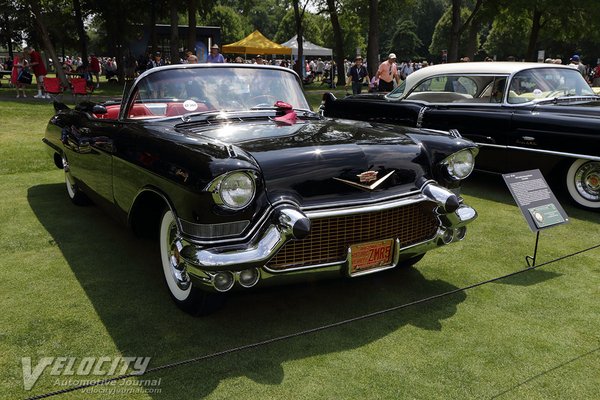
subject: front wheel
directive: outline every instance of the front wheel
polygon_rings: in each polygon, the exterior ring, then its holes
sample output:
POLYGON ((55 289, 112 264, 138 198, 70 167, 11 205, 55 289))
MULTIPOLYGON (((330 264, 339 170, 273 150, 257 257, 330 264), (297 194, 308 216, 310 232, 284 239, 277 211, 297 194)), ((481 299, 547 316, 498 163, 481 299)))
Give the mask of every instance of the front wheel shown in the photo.
POLYGON ((571 198, 577 205, 583 208, 594 210, 600 210, 600 162, 578 159, 571 164, 566 174, 566 187, 571 198))
POLYGON ((170 209, 166 209, 161 218, 159 235, 161 260, 165 281, 172 298, 179 308, 188 313, 195 316, 206 315, 215 311, 222 306, 224 299, 224 294, 210 293, 206 292, 194 287, 193 283, 187 271, 185 264, 180 255, 182 244, 180 237, 179 237, 174 214, 170 209))

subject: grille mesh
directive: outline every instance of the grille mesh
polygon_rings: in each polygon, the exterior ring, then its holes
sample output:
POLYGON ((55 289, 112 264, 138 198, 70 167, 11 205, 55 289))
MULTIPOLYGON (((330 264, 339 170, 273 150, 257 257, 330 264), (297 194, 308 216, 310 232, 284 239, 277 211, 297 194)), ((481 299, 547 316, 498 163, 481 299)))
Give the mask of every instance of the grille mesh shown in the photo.
POLYGON ((308 237, 302 240, 295 240, 286 244, 267 265, 270 269, 277 270, 344 261, 347 256, 347 250, 351 245, 386 239, 399 239, 402 247, 422 242, 434 237, 438 227, 437 219, 433 212, 434 204, 429 202, 425 202, 383 211, 336 217, 327 217, 311 221, 311 231, 308 237))

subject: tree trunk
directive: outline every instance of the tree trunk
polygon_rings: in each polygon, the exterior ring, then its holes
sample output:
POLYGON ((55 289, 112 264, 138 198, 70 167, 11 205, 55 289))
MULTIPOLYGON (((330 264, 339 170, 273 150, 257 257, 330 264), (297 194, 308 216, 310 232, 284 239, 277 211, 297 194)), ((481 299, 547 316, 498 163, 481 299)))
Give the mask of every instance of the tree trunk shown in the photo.
POLYGON ((73 0, 73 6, 75 14, 75 23, 77 30, 79 39, 82 62, 85 69, 88 65, 87 37, 85 31, 81 9, 81 5, 79 0, 73 0))
POLYGON ((157 24, 156 11, 156 0, 151 0, 150 19, 150 41, 151 53, 153 54, 158 51, 157 45, 156 22, 157 24))
POLYGON ((452 11, 451 28, 450 41, 448 51, 448 62, 454 62, 458 61, 458 53, 460 38, 461 21, 460 20, 462 0, 452 0, 452 11))
POLYGON ((304 9, 301 14, 299 7, 299 0, 294 0, 293 2, 296 30, 298 46, 298 58, 296 63, 294 69, 302 79, 304 66, 303 59, 303 33, 302 20, 304 13, 304 9))
POLYGON ((378 10, 379 0, 369 0, 369 25, 367 51, 367 65, 370 78, 374 76, 379 66, 380 61, 379 58, 379 14, 378 10))
POLYGON ((537 61, 536 48, 541 27, 541 22, 542 12, 536 7, 534 10, 532 20, 532 28, 530 34, 528 46, 526 56, 526 61, 530 61, 533 62, 537 61))
POLYGON ((178 45, 179 40, 178 29, 178 13, 177 11, 178 1, 174 0, 170 0, 170 22, 171 26, 170 45, 170 56, 171 64, 178 64, 180 61, 178 45))
POLYGON ((8 11, 5 9, 3 14, 5 23, 6 44, 8 52, 9 58, 14 59, 13 47, 12 42, 12 31, 11 24, 8 11))
POLYGON ((42 16, 39 0, 30 0, 29 3, 30 8, 42 37, 42 41, 44 45, 44 48, 51 58, 55 64, 56 75, 60 80, 64 88, 69 86, 67 78, 64 72, 58 63, 58 59, 53 45, 50 39, 49 34, 42 16))
POLYGON ((468 33, 466 51, 465 55, 469 57, 471 61, 475 61, 475 55, 477 52, 477 37, 479 32, 479 28, 478 24, 472 24, 468 29, 468 33))
POLYGON ((188 20, 187 49, 192 51, 195 55, 196 51, 195 50, 196 42, 196 27, 197 23, 196 16, 196 0, 187 0, 188 20))
POLYGON ((341 28, 339 21, 336 7, 335 0, 327 0, 328 9, 330 16, 333 31, 334 39, 334 58, 336 63, 337 69, 337 73, 338 85, 345 85, 346 78, 345 75, 344 56, 343 51, 343 36, 341 28))

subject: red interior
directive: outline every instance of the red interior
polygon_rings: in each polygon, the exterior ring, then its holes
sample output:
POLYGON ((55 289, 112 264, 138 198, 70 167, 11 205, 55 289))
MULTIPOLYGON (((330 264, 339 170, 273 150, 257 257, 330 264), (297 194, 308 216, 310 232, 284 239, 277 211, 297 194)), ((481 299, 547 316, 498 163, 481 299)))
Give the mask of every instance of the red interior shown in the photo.
MULTIPOLYGON (((156 114, 152 113, 144 104, 134 104, 129 111, 128 118, 132 118, 148 116, 161 117, 169 117, 183 115, 190 112, 184 108, 183 103, 178 102, 168 103, 166 107, 165 115, 156 114)), ((106 114, 94 114, 94 117, 100 119, 118 119, 120 109, 120 105, 116 104, 106 106, 107 112, 106 114)), ((205 103, 197 103, 197 109, 193 112, 200 112, 210 110, 205 103)))

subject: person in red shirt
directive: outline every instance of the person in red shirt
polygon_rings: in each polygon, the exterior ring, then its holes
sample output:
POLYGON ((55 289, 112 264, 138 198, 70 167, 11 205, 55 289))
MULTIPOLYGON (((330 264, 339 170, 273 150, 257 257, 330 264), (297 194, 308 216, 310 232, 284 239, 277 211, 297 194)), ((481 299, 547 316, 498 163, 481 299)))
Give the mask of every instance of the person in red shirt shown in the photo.
POLYGON ((36 51, 33 47, 28 47, 28 51, 30 58, 30 63, 29 65, 33 71, 36 77, 37 86, 38 90, 38 94, 33 97, 36 98, 50 98, 50 94, 45 94, 44 91, 43 81, 45 76, 47 72, 46 67, 43 61, 40 53, 36 51))
POLYGON ((93 77, 95 77, 97 85, 96 88, 99 88, 99 86, 100 64, 98 58, 93 53, 90 58, 89 69, 93 77))

